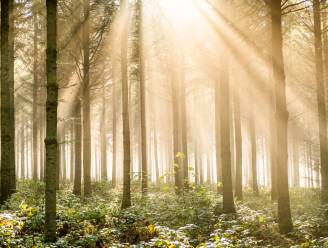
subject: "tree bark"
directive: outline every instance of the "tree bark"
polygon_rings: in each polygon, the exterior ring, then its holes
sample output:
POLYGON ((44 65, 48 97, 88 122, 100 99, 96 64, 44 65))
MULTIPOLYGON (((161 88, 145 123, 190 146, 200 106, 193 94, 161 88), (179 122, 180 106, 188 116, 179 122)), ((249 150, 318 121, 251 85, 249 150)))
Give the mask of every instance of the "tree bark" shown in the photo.
MULTIPOLYGON (((220 89, 219 85, 220 86, 218 82, 216 82, 215 85, 214 89, 215 91, 215 135, 216 147, 215 145, 216 151, 216 164, 217 178, 217 182, 219 186, 221 182, 222 184, 222 164, 220 150, 220 144, 221 140, 220 135, 220 89)), ((219 192, 220 191, 220 187, 218 187, 219 192)))
POLYGON ((137 3, 137 20, 139 25, 138 28, 138 39, 139 67, 139 79, 140 103, 141 137, 141 162, 142 166, 141 167, 142 193, 147 195, 148 187, 148 175, 147 152, 147 142, 146 119, 146 101, 145 78, 145 63, 143 41, 143 1, 139 0, 137 3))
POLYGON ((116 110, 116 86, 114 81, 113 79, 112 92, 112 186, 115 187, 116 187, 116 153, 117 148, 116 139, 117 139, 116 132, 116 119, 117 115, 116 110))
POLYGON ((227 56, 224 54, 221 58, 220 71, 219 94, 219 104, 220 116, 219 120, 220 132, 220 156, 222 164, 222 175, 223 207, 223 211, 227 213, 234 213, 235 211, 233 191, 232 180, 231 165, 230 138, 230 120, 229 116, 230 108, 229 109, 230 97, 229 68, 227 60, 227 56))
MULTIPOLYGON (((257 150, 256 139, 255 126, 255 122, 254 118, 253 109, 250 109, 249 131, 250 133, 251 153, 251 161, 252 167, 252 186, 253 192, 256 196, 259 195, 258 183, 257 172, 257 150)), ((253 97, 251 94, 251 98, 253 97)))
POLYGON ((84 193, 84 197, 90 197, 92 192, 91 187, 91 139, 90 108, 90 66, 89 53, 90 55, 89 47, 90 39, 89 35, 90 11, 89 0, 84 0, 84 14, 83 39, 83 70, 82 101, 83 123, 82 121, 83 135, 83 171, 84 193))
POLYGON ((235 195, 238 200, 242 200, 243 198, 243 193, 242 186, 243 188, 242 173, 242 140, 241 125, 240 110, 239 89, 235 86, 234 93, 234 111, 235 131, 235 141, 236 161, 235 190, 235 195))
POLYGON ((33 152, 33 161, 32 159, 33 177, 32 175, 33 180, 37 180, 38 178, 38 150, 39 152, 38 146, 39 142, 38 141, 39 128, 38 127, 38 92, 39 88, 38 75, 38 20, 37 13, 35 12, 33 13, 34 33, 34 38, 33 42, 34 44, 34 53, 33 74, 33 104, 32 108, 33 114, 33 148, 32 146, 33 152))
POLYGON ((321 170, 321 200, 324 204, 328 203, 328 164, 327 131, 325 93, 323 70, 322 34, 321 27, 321 9, 319 0, 314 0, 313 3, 314 28, 315 56, 316 72, 317 94, 318 113, 319 125, 319 134, 321 170))
POLYGON ((277 187, 278 197, 278 216, 279 228, 281 233, 286 233, 292 230, 292 225, 289 194, 288 181, 288 151, 287 138, 288 114, 286 100, 286 94, 285 77, 283 55, 282 19, 282 8, 280 0, 271 0, 271 11, 272 33, 272 52, 273 74, 275 85, 275 94, 276 124, 277 140, 276 147, 278 156, 276 160, 277 166, 277 173, 279 173, 279 183, 277 187))
POLYGON ((57 36, 57 0, 46 0, 47 18, 47 40, 46 65, 47 79, 46 120, 46 136, 45 140, 46 152, 46 173, 45 177, 46 181, 45 199, 45 239, 51 242, 55 241, 56 237, 56 174, 58 163, 58 155, 57 151, 58 147, 57 136, 57 117, 58 95, 57 70, 57 44, 56 40, 57 36))
POLYGON ((127 208, 131 206, 131 188, 130 190, 131 178, 130 172, 131 166, 130 136, 129 115, 129 94, 128 71, 128 62, 127 58, 128 40, 128 36, 129 10, 129 6, 128 1, 123 1, 122 5, 123 29, 121 34, 122 39, 121 46, 121 69, 122 91, 122 108, 123 130, 123 184, 122 209, 127 208))
POLYGON ((78 196, 81 196, 81 105, 79 97, 78 96, 77 103, 75 117, 74 123, 75 127, 74 129, 75 131, 75 140, 74 144, 75 148, 74 177, 74 180, 73 193, 78 196))
POLYGON ((103 86, 102 95, 102 110, 101 114, 100 133, 100 141, 101 149, 100 147, 101 153, 101 180, 106 181, 107 181, 107 141, 106 122, 106 97, 105 95, 106 91, 106 87, 104 82, 103 86))
POLYGON ((1 197, 0 202, 3 203, 7 200, 16 189, 15 156, 14 146, 15 140, 14 105, 14 68, 13 31, 13 8, 14 0, 6 0, 1 2, 1 75, 1 197))

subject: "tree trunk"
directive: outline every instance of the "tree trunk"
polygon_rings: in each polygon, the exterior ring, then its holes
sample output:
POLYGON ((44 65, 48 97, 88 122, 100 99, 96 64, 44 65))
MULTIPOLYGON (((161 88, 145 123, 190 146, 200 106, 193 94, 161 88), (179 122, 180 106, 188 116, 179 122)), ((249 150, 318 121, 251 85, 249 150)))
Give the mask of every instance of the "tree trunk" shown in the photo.
MULTIPOLYGON (((156 179, 156 183, 159 183, 159 179, 160 175, 159 170, 159 166, 158 149, 157 132, 156 127, 154 129, 154 135, 153 133, 154 141, 154 153, 155 167, 156 179)), ((156 125, 156 123, 154 124, 156 125)))
POLYGON ((325 92, 323 72, 323 65, 322 42, 321 19, 321 9, 319 0, 314 0, 313 3, 314 28, 315 50, 316 77, 317 87, 317 101, 318 107, 319 129, 320 155, 321 165, 321 199, 324 204, 328 203, 328 159, 327 136, 326 109, 325 98, 325 92))
POLYGON ((136 18, 138 22, 138 43, 139 65, 139 83, 140 103, 141 137, 140 143, 141 143, 141 174, 142 186, 141 184, 143 194, 147 194, 148 186, 148 176, 147 153, 147 142, 146 119, 146 101, 145 78, 145 63, 143 41, 143 0, 139 0, 137 3, 137 9, 136 18))
POLYGON ((179 93, 180 92, 179 102, 181 121, 181 141, 183 157, 182 160, 183 185, 187 190, 189 187, 188 164, 188 151, 187 130, 187 119, 186 98, 186 88, 185 79, 184 72, 185 74, 184 63, 183 54, 181 55, 182 59, 179 59, 179 67, 181 71, 178 73, 181 73, 179 85, 180 87, 179 93))
POLYGON ((300 186, 299 164, 299 145, 296 133, 293 133, 293 185, 294 187, 298 187, 300 186))
POLYGON ((116 119, 117 115, 116 110, 116 86, 114 81, 113 79, 112 92, 112 186, 115 187, 116 187, 116 173, 117 175, 116 168, 116 152, 117 148, 116 139, 116 119))
POLYGON ((33 148, 32 146, 33 152, 33 161, 32 159, 33 177, 32 175, 33 180, 37 180, 38 178, 38 143, 38 135, 39 131, 38 124, 38 117, 39 119, 38 112, 38 91, 39 87, 38 80, 38 23, 37 12, 33 13, 34 31, 34 42, 33 40, 34 46, 34 53, 33 74, 33 107, 32 105, 33 113, 33 148))
POLYGON ((235 195, 238 200, 242 200, 243 198, 243 193, 242 186, 243 188, 242 175, 242 140, 241 125, 240 110, 239 89, 235 86, 234 93, 234 106, 235 136, 235 141, 236 161, 235 190, 235 195))
POLYGON ((213 183, 211 181, 211 176, 212 172, 211 167, 211 163, 210 154, 206 154, 207 170, 207 180, 208 184, 209 184, 213 183))
POLYGON ((254 110, 252 108, 250 111, 249 130, 250 134, 251 152, 251 157, 252 163, 251 161, 252 167, 252 186, 253 192, 256 196, 259 195, 258 183, 257 174, 257 147, 256 143, 255 124, 254 115, 252 111, 254 110))
POLYGON ((74 139, 74 128, 75 124, 74 115, 72 120, 71 118, 70 125, 70 182, 74 182, 74 170, 75 166, 74 159, 74 147, 73 143, 74 139))
POLYGON ((46 120, 46 136, 45 140, 46 152, 46 173, 45 177, 46 181, 45 204, 45 238, 47 241, 54 242, 56 238, 56 172, 58 164, 58 155, 57 151, 58 147, 57 136, 57 117, 58 95, 57 70, 57 44, 56 40, 57 36, 57 0, 46 0, 47 14, 47 60, 46 65, 47 79, 46 120))
POLYGON ((288 182, 288 153, 287 136, 288 114, 286 102, 286 94, 285 77, 283 57, 283 48, 282 25, 282 17, 281 0, 271 0, 271 11, 272 33, 272 52, 273 74, 274 80, 275 82, 276 128, 277 135, 276 146, 278 156, 276 160, 277 166, 277 173, 279 173, 279 183, 277 187, 278 197, 278 219, 280 231, 282 233, 286 233, 292 230, 292 224, 290 208, 290 204, 288 182))
POLYGON ((84 15, 83 38, 83 69, 82 102, 83 121, 82 125, 83 131, 83 172, 84 192, 84 196, 87 197, 91 196, 92 191, 91 188, 91 139, 90 108, 90 76, 89 71, 90 73, 89 48, 90 39, 89 34, 89 25, 90 21, 89 0, 84 0, 84 15))
MULTIPOLYGON (((215 129, 216 155, 216 164, 217 178, 217 182, 219 186, 221 182, 222 184, 222 164, 221 157, 220 144, 221 140, 220 135, 220 89, 218 81, 217 83, 215 83, 215 108, 215 129)), ((219 191, 221 190, 220 187, 218 187, 219 191)))
POLYGON ((101 180, 106 181, 107 181, 107 141, 106 122, 106 99, 105 95, 106 89, 105 83, 103 84, 102 97, 102 110, 101 114, 100 133, 100 137, 101 149, 100 147, 101 153, 101 180))
POLYGON ((21 174, 21 178, 24 179, 25 179, 25 128, 24 124, 22 124, 21 129, 20 146, 20 158, 21 174))
POLYGON ((123 131, 123 184, 122 209, 127 208, 131 206, 131 188, 130 190, 131 178, 130 172, 131 164, 130 137, 129 114, 129 94, 128 71, 128 61, 127 57, 128 41, 128 28, 127 26, 129 22, 129 6, 128 1, 122 1, 122 5, 123 29, 121 34, 122 39, 121 44, 121 69, 122 91, 122 109, 123 131))
POLYGON ((195 184, 198 185, 200 180, 199 179, 199 166, 200 168, 199 163, 199 149, 197 141, 196 141, 194 145, 195 145, 194 156, 194 160, 195 164, 194 168, 195 178, 195 184))
POLYGON ((61 153, 62 163, 61 167, 62 169, 62 179, 64 182, 67 178, 67 154, 66 150, 67 146, 66 133, 66 123, 64 120, 63 125, 63 131, 62 140, 60 145, 61 149, 61 153))
POLYGON ((223 207, 223 211, 227 213, 234 213, 235 211, 232 182, 231 167, 230 137, 230 124, 229 111, 230 96, 229 73, 229 68, 227 60, 227 56, 223 55, 221 58, 220 71, 219 99, 219 106, 220 116, 219 120, 220 132, 220 147, 220 151, 222 166, 222 175, 223 207))
POLYGON ((13 17, 12 13, 14 4, 13 0, 5 0, 1 2, 1 75, 1 198, 0 202, 3 203, 7 200, 15 190, 16 186, 15 169, 15 155, 14 147, 15 139, 14 111, 14 101, 13 97, 14 89, 14 68, 13 31, 13 17))
POLYGON ((75 117, 74 123, 75 127, 75 143, 74 141, 75 149, 75 160, 74 165, 75 163, 74 170, 74 180, 73 193, 78 196, 81 196, 81 105, 79 97, 78 96, 77 103, 75 117))
POLYGON ((172 122, 173 128, 173 149, 174 167, 175 189, 175 190, 177 194, 181 192, 183 188, 182 175, 182 166, 180 162, 180 158, 178 157, 177 157, 180 151, 179 150, 179 120, 178 101, 178 88, 176 80, 176 71, 175 73, 176 68, 172 68, 173 70, 173 77, 171 82, 172 100, 172 116, 173 124, 172 122))

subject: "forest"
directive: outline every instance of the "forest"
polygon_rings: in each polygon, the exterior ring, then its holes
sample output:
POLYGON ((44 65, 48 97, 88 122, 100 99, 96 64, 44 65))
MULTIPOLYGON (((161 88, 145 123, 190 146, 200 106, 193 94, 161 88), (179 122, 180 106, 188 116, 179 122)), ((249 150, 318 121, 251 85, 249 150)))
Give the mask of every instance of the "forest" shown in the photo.
POLYGON ((0 45, 0 247, 17 248, 121 247, 150 248, 250 248, 263 247, 320 248, 328 247, 328 45, 328 0, 1 0, 0 45))

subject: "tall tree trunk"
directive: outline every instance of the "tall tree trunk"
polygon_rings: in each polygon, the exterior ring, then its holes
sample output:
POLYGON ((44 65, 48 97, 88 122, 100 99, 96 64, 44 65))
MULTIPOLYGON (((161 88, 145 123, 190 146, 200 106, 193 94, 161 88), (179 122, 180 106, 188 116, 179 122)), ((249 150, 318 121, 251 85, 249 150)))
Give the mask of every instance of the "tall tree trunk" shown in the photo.
POLYGON ((322 203, 328 203, 328 159, 327 136, 326 108, 325 99, 325 92, 323 72, 323 65, 322 42, 321 19, 321 9, 319 0, 314 0, 313 3, 314 28, 315 50, 316 77, 317 87, 318 119, 319 117, 319 140, 320 144, 321 176, 321 197, 322 203))
POLYGON ((273 74, 275 85, 276 126, 277 142, 276 148, 279 155, 276 160, 277 166, 277 173, 279 173, 279 183, 277 187, 278 197, 278 219, 280 231, 282 233, 286 233, 292 230, 292 226, 288 182, 288 151, 287 138, 288 114, 286 100, 286 94, 285 77, 283 57, 283 48, 282 25, 282 8, 280 0, 271 0, 271 11, 272 33, 272 52, 273 74))
POLYGON ((176 71, 175 73, 176 68, 173 68, 173 72, 174 76, 173 75, 171 83, 172 99, 172 116, 173 124, 172 122, 173 128, 173 148, 174 168, 175 190, 177 194, 181 192, 183 187, 182 176, 182 170, 180 161, 180 157, 181 156, 177 157, 180 151, 179 150, 179 120, 178 101, 178 89, 176 80, 176 71))
POLYGON ((61 153, 60 151, 61 171, 61 180, 64 181, 66 180, 66 169, 67 163, 66 165, 67 160, 66 145, 66 123, 67 122, 63 121, 63 133, 61 137, 61 141, 59 146, 60 148, 61 153))
POLYGON ((13 31, 13 8, 14 0, 5 0, 1 2, 1 75, 1 198, 0 202, 3 203, 9 198, 16 188, 15 167, 15 153, 14 148, 15 138, 14 111, 14 74, 14 68, 13 31))
POLYGON ((255 195, 259 195, 258 183, 257 172, 257 148, 256 141, 255 124, 254 115, 252 111, 254 110, 252 108, 250 111, 249 130, 250 134, 251 152, 252 176, 252 186, 253 192, 255 195))
POLYGON ((79 97, 78 96, 77 103, 75 117, 74 123, 75 127, 74 129, 75 131, 75 141, 74 143, 75 149, 74 176, 74 180, 73 193, 78 196, 81 196, 81 134, 81 105, 79 97))
POLYGON ((51 242, 55 241, 56 237, 56 172, 58 164, 58 155, 57 151, 58 147, 57 136, 57 117, 58 95, 57 70, 57 44, 56 40, 57 36, 57 0, 46 0, 47 16, 47 60, 46 64, 47 80, 47 95, 46 106, 47 110, 46 115, 46 136, 45 140, 46 152, 46 173, 45 177, 46 181, 45 199, 45 239, 51 242))
POLYGON ((116 133, 116 119, 117 115, 116 110, 116 86, 114 81, 113 79, 112 92, 112 186, 115 187, 116 187, 116 173, 117 175, 116 168, 116 152, 117 148, 116 139, 117 138, 116 133))
POLYGON ((227 213, 234 213, 235 211, 233 192, 232 180, 231 165, 230 138, 230 120, 229 116, 230 108, 230 97, 229 68, 226 55, 222 55, 221 60, 220 69, 219 96, 220 124, 219 122, 220 130, 220 149, 220 156, 222 164, 222 175, 223 207, 223 211, 227 213))
POLYGON ((235 130, 235 141, 236 161, 235 190, 235 195, 237 199, 242 200, 243 198, 243 193, 242 186, 243 188, 242 173, 242 140, 241 125, 240 108, 239 91, 238 87, 234 87, 234 116, 235 126, 234 124, 235 130))
POLYGON ((204 183, 204 166, 203 155, 201 151, 199 154, 199 181, 200 185, 203 185, 204 183))
MULTIPOLYGON (((220 133, 220 86, 218 82, 216 82, 215 85, 214 89, 215 91, 215 139, 216 147, 215 145, 216 151, 216 164, 217 178, 217 182, 219 186, 222 182, 222 164, 221 157, 220 144, 221 140, 220 133)), ((220 187, 218 187, 218 190, 221 191, 220 187)))
POLYGON ((90 39, 89 35, 90 11, 89 0, 84 0, 84 15, 83 38, 83 82, 82 91, 83 99, 82 97, 83 126, 82 124, 83 132, 83 172, 84 192, 84 196, 87 197, 91 196, 92 191, 91 188, 91 138, 90 107, 90 73, 89 47, 90 39))
POLYGON ((293 136, 293 185, 294 187, 298 187, 300 186, 299 163, 299 145, 297 135, 294 131, 293 136))
POLYGON ((40 138, 39 142, 40 152, 40 158, 39 162, 40 170, 40 179, 43 180, 44 180, 44 173, 45 165, 44 161, 45 157, 45 148, 44 144, 45 134, 45 122, 44 103, 44 98, 45 94, 43 88, 44 87, 40 87, 40 99, 41 105, 39 109, 40 115, 39 120, 40 138))
POLYGON ((74 147, 73 143, 74 139, 74 122, 75 124, 74 115, 72 120, 71 118, 70 125, 70 157, 70 182, 74 182, 74 170, 75 166, 74 159, 74 147))
POLYGON ((20 158, 21 174, 21 178, 24 179, 25 179, 25 126, 24 124, 20 124, 22 125, 21 128, 20 146, 20 158))
POLYGON ((33 180, 37 180, 38 178, 38 143, 38 135, 39 131, 38 124, 38 117, 39 119, 38 112, 38 91, 39 87, 38 80, 38 23, 37 12, 33 13, 34 33, 34 42, 33 40, 34 46, 34 53, 33 74, 33 82, 34 80, 33 87, 33 135, 33 161, 32 159, 33 177, 32 175, 33 180))
POLYGON ((107 141, 106 122, 106 96, 105 98, 106 88, 105 83, 103 84, 102 97, 102 110, 101 114, 100 133, 100 141, 101 149, 100 147, 101 155, 101 180, 106 181, 107 181, 107 141))
POLYGON ((188 189, 189 185, 188 166, 188 156, 187 125, 187 119, 186 98, 186 90, 185 77, 184 72, 185 74, 184 63, 184 56, 183 54, 181 55, 182 59, 179 59, 179 68, 181 68, 180 74, 181 74, 180 78, 179 78, 181 82, 179 82, 180 90, 179 89, 180 95, 179 99, 181 122, 181 141, 183 157, 182 160, 183 183, 185 188, 188 189))
POLYGON ((199 175, 199 150, 198 143, 196 140, 194 144, 195 145, 194 156, 194 160, 195 164, 194 168, 195 178, 195 184, 198 185, 200 180, 199 175))
POLYGON ((127 208, 131 206, 131 188, 130 190, 131 178, 130 172, 131 166, 130 136, 129 115, 129 94, 128 71, 128 61, 127 57, 128 41, 128 34, 129 12, 129 4, 127 0, 126 0, 121 3, 122 5, 123 29, 121 34, 122 39, 121 46, 121 69, 122 91, 122 109, 123 131, 123 184, 122 209, 127 208))
POLYGON ((211 165, 210 154, 206 154, 207 171, 207 180, 208 184, 211 184, 211 173, 212 175, 211 165))
MULTIPOLYGON (((155 126, 154 131, 154 135, 153 133, 154 141, 154 153, 155 167, 156 179, 156 183, 159 183, 159 176, 160 178, 159 171, 159 166, 158 149, 157 132, 157 130, 155 126)), ((156 123, 154 124, 156 125, 156 123)))
POLYGON ((143 0, 138 0, 137 5, 137 10, 136 16, 137 14, 138 28, 138 37, 139 41, 138 45, 139 61, 139 74, 140 108, 141 130, 141 162, 142 166, 141 167, 142 193, 146 195, 148 188, 148 176, 147 153, 147 142, 146 119, 146 101, 145 78, 145 63, 143 41, 143 0))

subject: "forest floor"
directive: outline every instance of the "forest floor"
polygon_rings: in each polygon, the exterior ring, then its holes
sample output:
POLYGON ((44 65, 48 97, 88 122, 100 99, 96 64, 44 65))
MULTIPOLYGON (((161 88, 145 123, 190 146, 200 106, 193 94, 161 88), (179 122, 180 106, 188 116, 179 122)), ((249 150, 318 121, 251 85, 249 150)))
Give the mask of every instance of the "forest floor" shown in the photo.
MULTIPOLYGON (((108 183, 96 183, 93 187, 94 192, 93 197, 86 199, 81 199, 71 194, 71 184, 66 185, 58 192, 57 207, 58 239, 56 243, 45 245, 43 239, 44 217, 44 184, 28 181, 19 181, 18 190, 0 212, 0 244, 4 247, 166 247, 170 248, 181 247, 322 247, 328 247, 328 206, 320 206, 318 191, 309 189, 291 189, 291 199, 294 229, 289 235, 279 235, 276 217, 276 204, 271 203, 269 190, 261 189, 261 196, 256 197, 246 190, 243 202, 236 202, 237 214, 224 214, 220 213, 222 198, 209 186, 192 188, 189 192, 182 195, 176 196, 172 187, 165 185, 151 187, 147 199, 143 199, 138 191, 132 192, 133 198, 133 206, 121 212, 120 207, 121 190, 112 188, 108 183)), ((139 185, 135 181, 132 189, 139 189, 139 185)))

